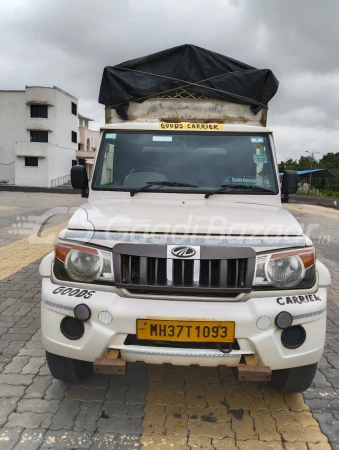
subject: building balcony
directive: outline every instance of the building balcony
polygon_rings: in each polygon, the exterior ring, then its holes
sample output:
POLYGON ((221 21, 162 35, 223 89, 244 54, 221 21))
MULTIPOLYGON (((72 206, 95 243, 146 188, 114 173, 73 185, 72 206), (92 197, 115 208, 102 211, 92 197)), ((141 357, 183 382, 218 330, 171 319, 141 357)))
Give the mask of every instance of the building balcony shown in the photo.
POLYGON ((89 151, 81 150, 77 150, 76 153, 76 157, 82 159, 87 159, 94 158, 95 156, 95 151, 89 151))
POLYGON ((15 145, 15 154, 16 156, 27 157, 31 156, 44 158, 48 156, 48 151, 49 147, 53 144, 48 143, 26 142, 17 142, 15 145))

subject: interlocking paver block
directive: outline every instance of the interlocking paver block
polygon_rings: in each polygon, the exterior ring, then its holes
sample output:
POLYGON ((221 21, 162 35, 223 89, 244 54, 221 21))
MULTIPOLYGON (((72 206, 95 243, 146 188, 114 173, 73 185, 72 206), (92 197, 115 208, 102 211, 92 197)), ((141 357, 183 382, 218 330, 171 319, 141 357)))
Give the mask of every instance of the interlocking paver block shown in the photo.
POLYGON ((52 377, 48 375, 44 376, 37 376, 35 377, 33 382, 27 389, 25 394, 25 398, 42 398, 45 396, 46 390, 50 385, 52 382, 52 377))
MULTIPOLYGON (((88 403, 90 402, 83 402, 81 406, 79 414, 76 416, 73 431, 84 431, 86 430, 95 431, 97 427, 97 421, 102 413, 101 404, 97 402, 88 403)), ((69 401, 65 403, 70 403, 69 401)), ((54 417, 53 420, 54 422, 54 417)))
POLYGON ((184 380, 184 368, 181 366, 176 366, 168 364, 166 364, 165 367, 165 373, 166 381, 171 382, 183 382, 184 380))
POLYGON ((19 374, 24 366, 28 363, 29 359, 29 356, 15 356, 12 360, 5 368, 3 373, 6 373, 11 374, 9 373, 19 374))
MULTIPOLYGON (((126 403, 131 404, 141 403, 144 404, 146 400, 146 395, 148 391, 148 388, 146 383, 139 383, 131 385, 131 383, 130 383, 127 390, 125 397, 126 401, 126 403)), ((107 394, 106 397, 107 399, 107 394)))
POLYGON ((40 427, 43 428, 49 428, 51 424, 51 419, 54 413, 44 413, 28 412, 16 413, 16 412, 11 414, 8 418, 8 423, 7 421, 6 427, 11 428, 20 426, 24 428, 35 429, 40 427))
POLYGON ((133 405, 116 402, 117 403, 105 403, 104 406, 105 413, 111 417, 127 418, 136 417, 142 418, 144 415, 144 405, 140 404, 133 405))
POLYGON ((246 440, 248 441, 243 441, 237 442, 237 446, 239 450, 283 450, 283 444, 279 441, 273 441, 267 442, 251 440, 246 440))
POLYGON ((105 394, 105 400, 108 402, 125 402, 126 398, 126 395, 128 387, 128 383, 126 379, 122 377, 118 380, 114 380, 113 384, 112 382, 111 382, 108 389, 105 394))
POLYGON ((313 417, 311 413, 306 411, 299 412, 287 411, 271 411, 271 415, 276 421, 277 425, 283 425, 285 426, 302 423, 304 427, 308 427, 312 426, 316 427, 318 426, 317 422, 313 417))
POLYGON ((21 397, 24 395, 26 387, 24 386, 17 386, 5 384, 1 384, 0 387, 0 397, 1 399, 6 398, 17 397, 21 397))
POLYGON ((44 364, 46 360, 44 356, 42 357, 31 357, 28 362, 23 368, 21 372, 23 374, 37 374, 42 365, 44 364))
POLYGON ((241 440, 256 439, 258 438, 258 433, 254 429, 254 423, 253 419, 248 412, 244 412, 246 413, 240 418, 232 417, 232 429, 235 433, 236 439, 237 441, 241 440))
POLYGON ((16 446, 15 446, 13 450, 38 450, 43 442, 46 431, 47 430, 41 429, 38 429, 34 430, 24 430, 20 437, 20 439, 16 446))
POLYGON ((148 381, 164 381, 166 380, 165 375, 165 365, 150 365, 148 371, 148 381))
POLYGON ((107 389, 109 385, 114 385, 117 381, 121 381, 125 378, 117 375, 117 379, 113 376, 101 374, 93 374, 93 375, 83 379, 76 381, 73 382, 72 385, 73 388, 78 388, 101 389, 107 389))
POLYGON ((234 438, 235 434, 231 428, 231 424, 227 422, 222 422, 218 423, 206 421, 195 421, 189 420, 188 424, 187 426, 190 432, 190 437, 198 437, 203 436, 218 439, 229 437, 234 438))
POLYGON ((0 430, 0 440, 1 450, 12 450, 13 448, 19 440, 21 432, 23 431, 23 429, 19 427, 15 427, 17 428, 4 428, 0 430))
POLYGON ((109 433, 103 434, 95 433, 92 438, 92 445, 89 450, 116 450, 117 444, 117 435, 114 433, 109 433))
POLYGON ((114 420, 101 418, 98 421, 98 429, 99 433, 110 433, 126 434, 130 435, 132 434, 136 434, 140 435, 142 432, 142 418, 136 417, 123 418, 121 417, 114 417, 114 420))
POLYGON ((0 374, 0 384, 6 384, 18 386, 24 385, 22 386, 27 386, 31 384, 33 380, 33 376, 31 375, 11 374, 0 374))
POLYGON ((148 392, 149 394, 158 393, 180 393, 178 392, 184 393, 185 391, 185 387, 184 383, 178 382, 156 381, 149 381, 148 384, 148 392))
POLYGON ((256 410, 265 409, 269 409, 269 407, 267 403, 265 403, 264 399, 263 399, 259 397, 241 396, 237 396, 233 397, 226 397, 226 400, 230 409, 236 410, 241 409, 256 410))
POLYGON ((204 387, 206 393, 205 394, 205 398, 208 406, 211 407, 217 407, 224 404, 225 400, 225 392, 222 385, 220 384, 205 384, 204 387))
POLYGON ((0 404, 0 427, 4 425, 7 421, 8 416, 16 409, 19 398, 2 398, 0 404))
POLYGON ((257 396, 258 397, 263 398, 263 392, 262 392, 258 383, 247 383, 239 384, 241 383, 233 384, 224 383, 223 386, 226 396, 226 402, 228 397, 239 396, 249 396, 253 397, 257 396))
POLYGON ((205 407, 187 407, 187 412, 190 421, 199 421, 201 420, 209 422, 231 422, 231 417, 226 408, 221 406, 216 408, 212 407, 213 408, 205 407))
POLYGON ((152 405, 169 405, 167 406, 184 405, 185 403, 185 394, 183 393, 154 393, 152 394, 148 393, 146 397, 147 404, 152 405))
POLYGON ((278 441, 282 438, 279 435, 276 430, 276 425, 274 420, 271 416, 270 411, 266 410, 259 410, 257 411, 250 411, 250 415, 254 420, 254 428, 258 434, 260 440, 265 441, 278 441))
POLYGON ((18 402, 17 412, 27 412, 25 411, 40 413, 54 413, 58 410, 59 406, 59 402, 55 400, 47 400, 34 398, 32 399, 22 399, 18 402))
POLYGON ((327 437, 321 433, 319 426, 301 426, 301 424, 296 424, 282 425, 277 422, 277 430, 281 435, 284 441, 292 441, 290 442, 299 441, 311 443, 327 442, 327 437))
POLYGON ((90 432, 82 433, 71 431, 48 431, 45 437, 45 441, 41 449, 53 448, 68 449, 90 449, 92 441, 91 439, 92 433, 90 432))
POLYGON ((20 356, 39 357, 45 357, 45 351, 43 348, 39 348, 29 347, 26 346, 20 350, 19 355, 20 356))
POLYGON ((146 405, 144 409, 145 415, 142 424, 144 431, 143 430, 144 435, 165 434, 166 432, 164 425, 167 414, 165 411, 165 405, 146 405))
POLYGON ((212 446, 212 439, 210 438, 204 437, 200 437, 198 438, 189 438, 188 441, 188 446, 189 444, 191 450, 193 449, 206 450, 215 450, 215 448, 216 447, 212 446))
POLYGON ((264 399, 266 403, 267 404, 268 404, 270 409, 275 411, 288 410, 289 408, 287 404, 286 404, 284 400, 284 396, 280 393, 276 391, 272 388, 270 387, 266 387, 268 388, 263 389, 264 399))
POLYGON ((305 411, 309 411, 309 406, 304 402, 303 395, 301 394, 285 394, 284 397, 285 402, 288 406, 291 411, 297 411, 295 412, 305 411))
POLYGON ((325 442, 320 442, 322 443, 315 443, 317 444, 311 443, 308 444, 308 449, 311 450, 331 450, 331 449, 335 450, 333 446, 332 448, 330 444, 325 442))
POLYGON ((54 400, 52 399, 60 400, 64 398, 65 397, 65 393, 69 387, 71 383, 53 379, 51 385, 47 388, 46 393, 44 397, 47 400, 54 400))
POLYGON ((308 450, 309 448, 306 443, 302 442, 285 442, 284 444, 285 450, 308 450))
POLYGON ((185 381, 189 383, 219 383, 218 373, 216 368, 204 367, 198 367, 190 366, 185 368, 184 375, 185 381))
POLYGON ((71 401, 75 400, 91 402, 94 401, 98 401, 103 402, 105 397, 105 390, 103 389, 98 389, 78 388, 74 388, 71 386, 66 392, 65 400, 67 401, 71 401))
POLYGON ((186 386, 185 400, 187 405, 192 407, 199 406, 207 406, 207 402, 205 397, 206 395, 206 391, 204 387, 206 385, 195 383, 186 383, 185 388, 186 386))
POLYGON ((50 428, 52 430, 71 430, 74 425, 75 418, 80 411, 80 401, 61 401, 59 405, 59 409, 53 417, 52 420, 52 424, 50 428))
POLYGON ((183 436, 172 436, 155 435, 151 436, 141 436, 141 443, 143 444, 142 448, 146 450, 157 450, 162 449, 166 450, 170 449, 181 450, 189 450, 189 447, 187 443, 187 438, 183 436))
POLYGON ((188 434, 187 421, 188 423, 188 416, 186 412, 186 408, 183 406, 177 406, 173 407, 165 407, 165 411, 167 415, 165 422, 166 435, 182 435, 187 436, 188 434))
POLYGON ((214 448, 217 450, 238 450, 238 447, 237 447, 234 439, 228 438, 224 438, 226 439, 212 439, 212 443, 214 448))

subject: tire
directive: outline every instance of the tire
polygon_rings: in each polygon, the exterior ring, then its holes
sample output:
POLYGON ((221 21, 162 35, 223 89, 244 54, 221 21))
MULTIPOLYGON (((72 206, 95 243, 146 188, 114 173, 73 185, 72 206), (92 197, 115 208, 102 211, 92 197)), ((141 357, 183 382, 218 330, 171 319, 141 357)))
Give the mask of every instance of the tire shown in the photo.
POLYGON ((301 393, 309 388, 313 380, 317 370, 317 364, 311 364, 311 365, 279 370, 272 371, 272 376, 271 383, 274 388, 281 392, 286 394, 293 393, 301 393))
POLYGON ((46 351, 46 357, 48 366, 53 377, 59 380, 66 381, 77 381, 89 377, 93 372, 93 364, 89 362, 69 358, 53 354, 46 351))

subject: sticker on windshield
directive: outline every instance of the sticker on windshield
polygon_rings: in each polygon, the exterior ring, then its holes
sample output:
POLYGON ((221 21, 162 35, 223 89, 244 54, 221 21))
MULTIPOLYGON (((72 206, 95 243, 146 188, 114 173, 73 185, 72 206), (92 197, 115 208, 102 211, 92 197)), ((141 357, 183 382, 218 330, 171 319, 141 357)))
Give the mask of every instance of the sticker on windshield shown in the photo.
POLYGON ((159 141, 168 142, 172 142, 172 136, 153 136, 153 141, 159 141))
POLYGON ((251 143, 262 143, 264 142, 264 138, 262 137, 251 137, 251 143))
POLYGON ((159 123, 159 126, 158 124, 159 129, 168 130, 191 130, 212 131, 216 131, 225 129, 223 124, 215 124, 211 123, 207 124, 201 123, 159 123))
POLYGON ((268 163, 267 155, 265 154, 253 154, 253 157, 254 163, 258 164, 259 163, 268 163))

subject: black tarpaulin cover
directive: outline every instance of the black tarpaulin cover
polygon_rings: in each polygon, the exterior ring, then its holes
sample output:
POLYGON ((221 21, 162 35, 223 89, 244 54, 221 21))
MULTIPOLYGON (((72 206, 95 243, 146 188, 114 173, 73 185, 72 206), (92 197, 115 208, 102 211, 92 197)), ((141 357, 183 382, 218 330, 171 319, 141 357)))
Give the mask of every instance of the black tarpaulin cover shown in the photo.
POLYGON ((128 120, 128 101, 142 102, 149 98, 164 95, 173 96, 183 88, 186 92, 235 103, 251 105, 252 111, 256 114, 267 104, 277 91, 279 82, 271 70, 267 69, 258 69, 223 55, 192 45, 182 45, 149 55, 122 63, 112 67, 105 67, 102 78, 99 97, 99 103, 114 108, 122 119, 128 120))

